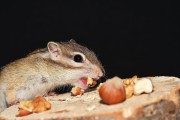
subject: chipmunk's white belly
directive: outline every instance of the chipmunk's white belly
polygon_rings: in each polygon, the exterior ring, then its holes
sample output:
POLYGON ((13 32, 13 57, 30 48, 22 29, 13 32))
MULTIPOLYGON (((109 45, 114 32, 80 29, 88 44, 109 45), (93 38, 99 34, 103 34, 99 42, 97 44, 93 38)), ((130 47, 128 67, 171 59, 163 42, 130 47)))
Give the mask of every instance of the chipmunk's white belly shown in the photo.
POLYGON ((50 91, 51 91, 54 85, 55 84, 49 83, 41 83, 43 84, 35 83, 37 84, 33 84, 23 87, 19 88, 16 93, 16 99, 23 100, 28 100, 32 99, 37 96, 42 96, 46 94, 50 91))

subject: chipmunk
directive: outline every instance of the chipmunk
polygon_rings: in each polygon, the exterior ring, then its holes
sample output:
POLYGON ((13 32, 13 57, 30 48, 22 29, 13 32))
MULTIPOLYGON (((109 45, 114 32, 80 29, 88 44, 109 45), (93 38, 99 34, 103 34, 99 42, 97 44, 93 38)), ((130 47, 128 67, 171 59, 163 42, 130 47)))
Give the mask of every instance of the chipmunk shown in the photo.
POLYGON ((96 56, 94 52, 91 51, 87 48, 77 43, 73 40, 71 40, 67 42, 48 42, 48 43, 46 48, 36 50, 25 57, 17 60, 9 64, 2 68, 0 72, 0 111, 2 111, 6 108, 12 103, 17 100, 28 100, 32 99, 37 96, 42 96, 60 85, 67 84, 71 84, 79 87, 83 89, 88 89, 87 82, 87 77, 91 77, 95 80, 97 80, 104 75, 104 69, 102 65, 96 56))

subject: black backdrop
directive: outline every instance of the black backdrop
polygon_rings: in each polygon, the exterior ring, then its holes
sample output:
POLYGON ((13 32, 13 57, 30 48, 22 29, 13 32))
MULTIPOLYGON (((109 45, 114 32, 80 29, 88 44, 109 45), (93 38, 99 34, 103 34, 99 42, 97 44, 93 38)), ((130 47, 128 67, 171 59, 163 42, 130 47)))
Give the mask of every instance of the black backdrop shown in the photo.
POLYGON ((124 2, 121 1, 117 2, 113 2, 87 1, 89 0, 77 1, 73 0, 71 1, 43 1, 30 2, 25 1, 11 2, 1 3, 0 26, 0 39, 1 43, 0 52, 0 65, 1 67, 14 60, 23 57, 30 52, 38 48, 45 47, 48 41, 65 41, 74 38, 79 43, 86 46, 94 51, 98 56, 105 68, 107 77, 111 77, 116 75, 122 77, 130 77, 134 75, 143 76, 157 76, 161 75, 170 76, 175 76, 180 77, 180 47, 179 43, 180 35, 180 27, 178 26, 179 18, 179 5, 166 0, 162 2, 124 2))

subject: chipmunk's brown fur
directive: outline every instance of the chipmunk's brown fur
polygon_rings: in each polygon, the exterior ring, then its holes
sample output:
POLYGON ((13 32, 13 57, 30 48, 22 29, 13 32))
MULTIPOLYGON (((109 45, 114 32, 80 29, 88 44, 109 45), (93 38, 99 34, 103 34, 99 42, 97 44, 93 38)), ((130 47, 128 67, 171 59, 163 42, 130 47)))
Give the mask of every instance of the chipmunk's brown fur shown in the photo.
POLYGON ((86 77, 90 77, 94 79, 98 79, 103 76, 104 70, 101 64, 94 53, 87 48, 78 44, 75 41, 71 40, 70 41, 57 43, 55 42, 49 42, 46 48, 37 50, 31 53, 26 57, 15 61, 3 67, 0 73, 0 111, 4 110, 10 104, 17 100, 21 100, 26 99, 24 100, 32 99, 36 96, 43 95, 52 90, 56 87, 63 84, 71 84, 78 85, 83 88, 86 89, 82 84, 81 79, 86 77), (75 56, 78 57, 79 58, 75 58, 75 56))

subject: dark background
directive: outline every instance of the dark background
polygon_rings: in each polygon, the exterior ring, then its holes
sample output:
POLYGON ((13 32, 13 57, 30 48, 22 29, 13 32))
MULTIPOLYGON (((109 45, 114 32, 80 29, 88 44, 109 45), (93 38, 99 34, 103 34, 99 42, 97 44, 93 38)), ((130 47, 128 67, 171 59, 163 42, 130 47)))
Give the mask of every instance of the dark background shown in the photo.
POLYGON ((168 1, 159 2, 121 2, 123 1, 116 2, 110 1, 112 2, 88 1, 89 0, 77 1, 74 0, 70 1, 54 1, 42 2, 38 1, 34 2, 21 1, 17 2, 1 2, 0 19, 1 19, 0 26, 0 46, 0 68, 8 63, 24 56, 36 49, 45 47, 48 41, 65 41, 74 38, 79 43, 86 46, 94 51, 98 56, 105 68, 107 77, 111 77, 116 75, 123 78, 137 75, 141 77, 146 76, 157 76, 161 75, 168 76, 175 76, 180 77, 179 70, 180 72, 180 28, 179 24, 180 20, 179 15, 179 4, 168 1))

